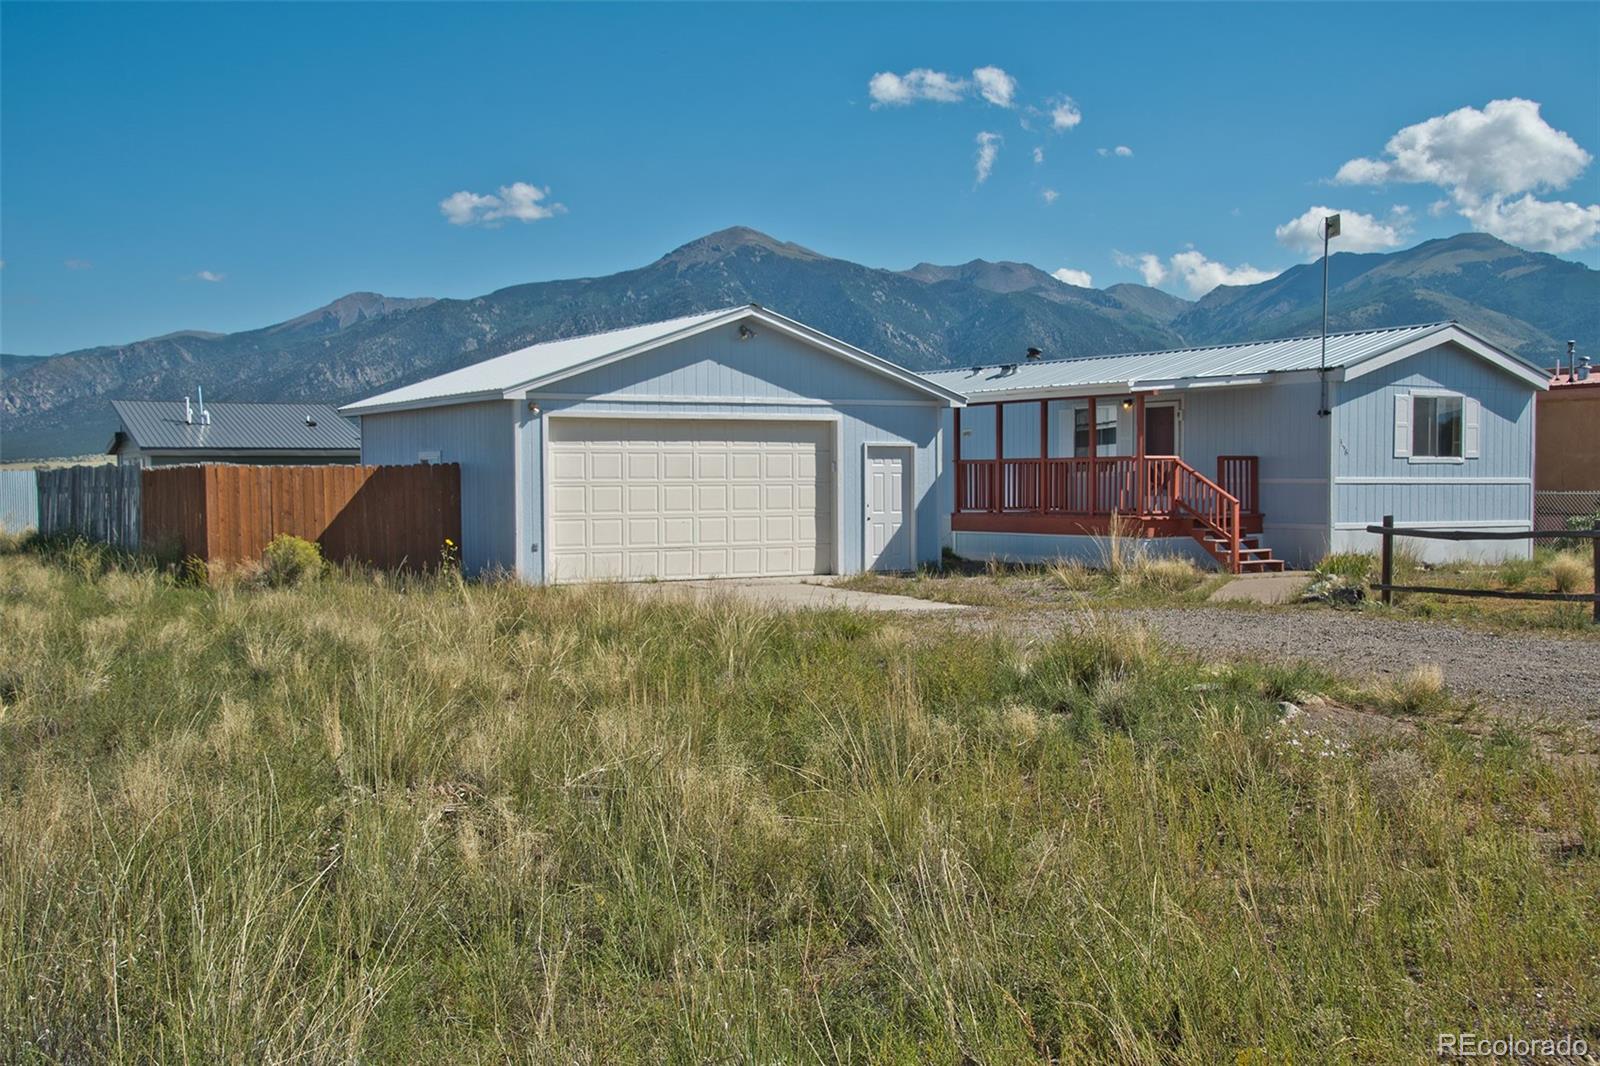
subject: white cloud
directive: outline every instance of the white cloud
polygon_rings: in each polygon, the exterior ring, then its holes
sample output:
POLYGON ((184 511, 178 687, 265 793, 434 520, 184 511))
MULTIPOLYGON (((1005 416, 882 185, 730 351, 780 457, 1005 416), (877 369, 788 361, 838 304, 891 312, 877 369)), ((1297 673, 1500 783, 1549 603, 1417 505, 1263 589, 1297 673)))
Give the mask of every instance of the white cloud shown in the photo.
POLYGON ((976 182, 980 184, 986 181, 990 175, 1003 138, 997 133, 986 131, 979 133, 975 139, 978 147, 975 166, 976 182))
POLYGON ((1086 288, 1093 288, 1092 274, 1086 271, 1069 268, 1059 268, 1052 273, 1052 277, 1066 284, 1086 288))
POLYGON ((1551 252, 1569 252, 1592 246, 1600 236, 1600 204, 1586 206, 1572 202, 1545 201, 1526 194, 1519 199, 1510 201, 1494 198, 1460 205, 1460 213, 1479 229, 1514 244, 1551 252))
POLYGON ((1012 106, 1017 84, 1015 79, 1001 68, 993 66, 985 66, 974 69, 972 73, 977 92, 986 102, 1006 109, 1012 106))
POLYGON ((1449 211, 1451 206, 1450 201, 1446 199, 1441 199, 1431 202, 1428 208, 1428 213, 1433 217, 1441 217, 1449 211))
POLYGON ((944 73, 925 68, 917 68, 904 75, 898 75, 891 72, 880 72, 873 75, 868 87, 874 108, 886 106, 905 106, 921 100, 936 102, 955 102, 960 100, 970 86, 965 80, 944 73))
POLYGON ((1401 129, 1386 143, 1382 159, 1355 158, 1340 166, 1334 181, 1347 184, 1379 184, 1387 181, 1432 184, 1444 190, 1459 214, 1481 230, 1525 246, 1547 251, 1570 251, 1593 244, 1600 235, 1600 206, 1538 200, 1531 193, 1564 189, 1586 169, 1593 159, 1570 135, 1545 123, 1538 102, 1516 98, 1491 101, 1481 110, 1469 106, 1401 129))
POLYGON ((1044 152, 1042 147, 1035 147, 1032 151, 1033 162, 1037 165, 1044 163, 1044 152))
POLYGON ((195 273, 194 277, 198 280, 209 283, 220 283, 226 278, 224 273, 208 270, 201 270, 195 273))
POLYGON ((1113 251, 1113 260, 1118 266, 1138 270, 1147 285, 1156 286, 1166 279, 1167 271, 1160 258, 1153 254, 1146 253, 1138 255, 1133 255, 1119 251, 1113 251))
POLYGON ((1246 263, 1233 267, 1208 259, 1197 250, 1192 249, 1173 255, 1170 259, 1171 276, 1182 282, 1193 296, 1201 296, 1220 285, 1251 285, 1276 277, 1278 272, 1258 269, 1246 263))
POLYGON ((1057 190, 1050 188, 1044 188, 1041 193, 1041 197, 1047 205, 1052 204, 1058 199, 1059 195, 1057 190))
POLYGON ((1052 128, 1058 131, 1069 130, 1079 125, 1082 120, 1081 111, 1070 97, 1062 97, 1052 105, 1050 112, 1052 128))
POLYGON ((1133 150, 1127 146, 1120 145, 1113 148, 1101 147, 1096 149, 1097 154, 1103 157, 1107 157, 1114 156, 1124 158, 1133 156, 1133 150))
POLYGON ((528 222, 549 218, 566 210, 563 204, 546 201, 549 194, 548 187, 541 188, 526 182, 516 182, 499 187, 497 194, 477 194, 463 189, 439 202, 440 211, 452 225, 478 224, 494 226, 507 219, 528 222))
POLYGON ((64 261, 63 265, 66 269, 74 271, 85 271, 93 268, 93 263, 89 260, 78 258, 70 258, 64 261))
POLYGON ((1304 253, 1320 252, 1322 244, 1322 224, 1327 215, 1341 214, 1341 234, 1333 239, 1332 248, 1337 251, 1367 252, 1400 246, 1402 239, 1401 225, 1385 223, 1370 215, 1346 209, 1339 210, 1323 206, 1314 206, 1295 218, 1275 228, 1275 235, 1279 243, 1293 250, 1304 253))

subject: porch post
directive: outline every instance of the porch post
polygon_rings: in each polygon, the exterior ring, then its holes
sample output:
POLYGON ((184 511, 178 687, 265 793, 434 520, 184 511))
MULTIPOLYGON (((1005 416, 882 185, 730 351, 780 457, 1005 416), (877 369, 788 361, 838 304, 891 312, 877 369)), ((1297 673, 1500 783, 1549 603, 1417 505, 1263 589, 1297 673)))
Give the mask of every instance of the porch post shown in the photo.
POLYGON ((962 511, 964 492, 963 472, 961 466, 961 429, 962 407, 953 408, 954 426, 953 460, 956 490, 955 495, 955 512, 962 511))
POLYGON ((1042 515, 1047 509, 1046 501, 1048 445, 1048 400, 1040 399, 1039 404, 1040 434, 1040 446, 1037 509, 1042 515))
POLYGON ((1140 516, 1148 515, 1149 509, 1147 496, 1148 484, 1146 463, 1145 416, 1145 395, 1141 392, 1135 394, 1135 409, 1134 416, 1136 427, 1137 485, 1140 516))
POLYGON ((1004 402, 999 402, 994 405, 995 409, 995 457, 993 467, 993 476, 991 506, 991 511, 998 512, 1003 510, 1004 475, 1003 470, 1003 418, 1004 402))
POLYGON ((1098 483, 1097 442, 1098 438, 1097 399, 1092 395, 1087 398, 1088 444, 1088 491, 1087 495, 1088 513, 1092 515, 1098 513, 1098 483))

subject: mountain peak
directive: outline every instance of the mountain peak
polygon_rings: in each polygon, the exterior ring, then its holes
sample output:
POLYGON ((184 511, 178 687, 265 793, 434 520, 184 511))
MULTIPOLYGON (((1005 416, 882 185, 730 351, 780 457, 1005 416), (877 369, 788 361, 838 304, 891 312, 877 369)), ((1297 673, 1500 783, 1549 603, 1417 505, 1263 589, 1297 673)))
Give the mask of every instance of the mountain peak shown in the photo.
POLYGON ((822 260, 826 257, 797 244, 782 241, 749 227, 733 226, 712 233, 685 244, 669 253, 659 261, 665 263, 690 264, 712 262, 746 250, 762 254, 771 254, 793 259, 822 260))
POLYGON ((361 322, 425 306, 435 302, 431 297, 409 298, 393 298, 374 292, 360 291, 347 294, 323 306, 268 328, 269 333, 300 330, 312 328, 328 332, 338 332, 361 322))

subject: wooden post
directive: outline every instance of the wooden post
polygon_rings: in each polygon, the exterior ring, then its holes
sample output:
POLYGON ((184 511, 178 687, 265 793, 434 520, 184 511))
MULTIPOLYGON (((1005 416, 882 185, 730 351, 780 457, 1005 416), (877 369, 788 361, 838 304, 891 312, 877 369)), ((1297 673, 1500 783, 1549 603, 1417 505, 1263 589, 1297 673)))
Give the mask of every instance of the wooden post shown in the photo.
POLYGON ((1393 535, 1390 531, 1394 525, 1393 515, 1384 515, 1382 521, 1385 530, 1381 536, 1381 561, 1380 565, 1381 583, 1384 587, 1381 592, 1381 602, 1386 605, 1392 604, 1392 593, 1388 586, 1392 584, 1393 572, 1393 556, 1392 547, 1393 535))
POLYGON ((1005 403, 995 403, 995 438, 994 495, 989 500, 989 511, 1005 511, 1005 464, 999 462, 1005 457, 1005 403))
POLYGON ((1040 433, 1040 444, 1037 511, 1042 514, 1046 511, 1046 503, 1048 444, 1048 401, 1041 399, 1039 403, 1040 433))
POLYGON ((961 432, 962 407, 956 407, 953 412, 954 422, 954 434, 953 455, 954 471, 956 483, 955 500, 955 512, 963 511, 964 485, 964 472, 961 466, 961 432))
POLYGON ((1098 430, 1096 397, 1091 395, 1087 400, 1088 442, 1087 450, 1088 464, 1088 477, 1087 494, 1088 514, 1098 514, 1098 460, 1097 450, 1098 430))
POLYGON ((1591 530, 1594 535, 1591 543, 1593 558, 1593 570, 1595 599, 1592 604, 1592 616, 1594 623, 1600 624, 1600 519, 1596 519, 1591 526, 1591 530))
POLYGON ((1148 489, 1145 430, 1145 395, 1139 392, 1135 397, 1136 460, 1138 503, 1140 517, 1145 516, 1149 511, 1147 495, 1148 489))

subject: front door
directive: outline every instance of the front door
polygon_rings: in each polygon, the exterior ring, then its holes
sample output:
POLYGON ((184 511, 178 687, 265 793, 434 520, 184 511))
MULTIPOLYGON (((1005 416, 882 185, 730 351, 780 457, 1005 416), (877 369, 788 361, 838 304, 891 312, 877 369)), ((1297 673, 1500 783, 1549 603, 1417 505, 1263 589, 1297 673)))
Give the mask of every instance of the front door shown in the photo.
POLYGON ((1171 404, 1155 405, 1147 404, 1145 410, 1145 451, 1147 455, 1173 456, 1178 454, 1176 406, 1171 404))
POLYGON ((866 455, 865 486, 865 559, 868 569, 884 571, 907 571, 913 569, 911 530, 907 523, 906 491, 910 484, 907 474, 906 450, 898 447, 869 446, 866 455))

